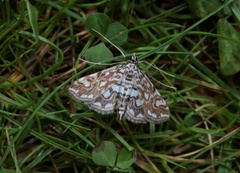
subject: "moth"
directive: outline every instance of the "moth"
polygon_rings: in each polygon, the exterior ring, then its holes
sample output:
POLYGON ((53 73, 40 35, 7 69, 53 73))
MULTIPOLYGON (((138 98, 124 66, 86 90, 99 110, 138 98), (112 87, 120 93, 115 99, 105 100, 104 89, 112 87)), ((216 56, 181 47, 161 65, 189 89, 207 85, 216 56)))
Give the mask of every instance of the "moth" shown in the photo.
POLYGON ((68 89, 69 94, 77 101, 85 104, 91 109, 101 114, 111 114, 116 110, 118 114, 118 118, 121 120, 124 117, 134 123, 160 123, 169 119, 170 114, 169 109, 166 102, 158 91, 151 82, 144 72, 138 67, 138 63, 137 59, 134 54, 126 64, 117 65, 98 72, 78 79, 71 84, 68 89))

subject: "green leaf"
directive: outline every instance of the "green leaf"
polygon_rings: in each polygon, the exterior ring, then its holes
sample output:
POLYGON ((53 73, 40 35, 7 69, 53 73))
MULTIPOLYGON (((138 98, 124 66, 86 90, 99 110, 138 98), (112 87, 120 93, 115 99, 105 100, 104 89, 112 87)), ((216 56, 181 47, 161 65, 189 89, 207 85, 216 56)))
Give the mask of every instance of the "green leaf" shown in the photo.
POLYGON ((119 152, 118 156, 116 166, 121 169, 126 169, 130 167, 136 160, 135 156, 134 158, 133 156, 133 152, 131 151, 129 151, 125 148, 124 148, 119 152))
POLYGON ((84 54, 87 61, 98 63, 108 59, 112 59, 113 57, 113 55, 111 51, 106 47, 104 43, 101 43, 97 45, 90 48, 86 50, 84 54))
MULTIPOLYGON (((128 32, 127 28, 123 25, 117 22, 113 23, 111 23, 111 19, 105 14, 101 13, 94 13, 88 17, 85 22, 86 28, 91 34, 99 37, 99 34, 97 33, 98 32, 105 37, 110 40, 113 44, 120 46, 124 44, 128 38, 128 32), (96 32, 92 30, 95 29, 97 32, 96 32)), ((103 38, 104 41, 108 41, 107 40, 103 38)))
POLYGON ((115 146, 114 143, 113 143, 109 141, 103 141, 93 150, 92 155, 93 162, 97 164, 98 165, 109 167, 108 166, 114 167, 116 161, 117 151, 115 146))
POLYGON ((231 75, 237 73, 239 70, 240 72, 240 56, 239 52, 240 44, 240 36, 239 34, 226 19, 220 19, 217 24, 217 30, 218 34, 225 37, 226 38, 219 37, 218 40, 219 49, 220 63, 220 67, 222 74, 227 75, 231 75))
POLYGON ((86 29, 93 35, 98 36, 98 34, 91 29, 93 29, 97 30, 99 32, 103 35, 105 35, 107 31, 108 26, 111 22, 111 20, 106 14, 102 13, 94 13, 89 16, 88 17, 85 22, 86 29))
POLYGON ((128 38, 128 31, 126 27, 121 24, 117 22, 115 23, 113 23, 109 24, 107 31, 106 36, 110 41, 116 45, 120 46, 124 44, 128 38))
POLYGON ((38 18, 38 10, 33 6, 32 6, 28 0, 26 0, 27 10, 30 23, 32 29, 35 36, 35 39, 38 40, 39 31, 38 28, 38 22, 37 24, 38 18))

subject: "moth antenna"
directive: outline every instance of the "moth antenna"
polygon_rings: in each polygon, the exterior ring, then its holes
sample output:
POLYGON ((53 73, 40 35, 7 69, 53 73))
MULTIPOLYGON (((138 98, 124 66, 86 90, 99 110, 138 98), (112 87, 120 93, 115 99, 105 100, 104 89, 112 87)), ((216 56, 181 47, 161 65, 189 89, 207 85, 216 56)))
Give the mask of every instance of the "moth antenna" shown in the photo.
MULTIPOLYGON (((169 75, 167 76, 175 77, 175 76, 162 70, 161 70, 154 65, 146 61, 141 61, 139 62, 143 62, 151 66, 155 69, 161 72, 159 73, 162 73, 162 75, 168 82, 170 84, 169 80, 163 75, 164 74, 169 75)), ((152 79, 164 86, 175 90, 178 88, 168 85, 167 85, 161 82, 150 76, 152 79)))
POLYGON ((141 63, 145 63, 151 66, 157 70, 158 70, 163 73, 169 76, 174 77, 175 77, 175 76, 171 74, 159 69, 154 65, 146 61, 140 61, 141 63))
POLYGON ((126 57, 122 50, 113 43, 107 38, 101 34, 101 33, 96 30, 92 28, 93 31, 97 33, 102 37, 108 42, 112 45, 119 51, 121 51, 119 52, 123 55, 124 59, 126 57))
MULTIPOLYGON (((167 85, 161 82, 150 76, 150 77, 158 83, 166 87, 176 90, 178 88, 168 85, 167 85)), ((169 82, 169 81, 168 80, 168 82, 169 82)))

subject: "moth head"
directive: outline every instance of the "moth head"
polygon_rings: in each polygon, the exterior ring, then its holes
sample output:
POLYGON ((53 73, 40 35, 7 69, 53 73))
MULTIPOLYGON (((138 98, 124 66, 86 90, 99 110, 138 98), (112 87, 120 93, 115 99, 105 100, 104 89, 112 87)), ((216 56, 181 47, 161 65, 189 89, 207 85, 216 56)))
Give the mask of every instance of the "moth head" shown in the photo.
POLYGON ((137 58, 135 54, 134 52, 131 58, 130 63, 137 64, 138 62, 137 58))

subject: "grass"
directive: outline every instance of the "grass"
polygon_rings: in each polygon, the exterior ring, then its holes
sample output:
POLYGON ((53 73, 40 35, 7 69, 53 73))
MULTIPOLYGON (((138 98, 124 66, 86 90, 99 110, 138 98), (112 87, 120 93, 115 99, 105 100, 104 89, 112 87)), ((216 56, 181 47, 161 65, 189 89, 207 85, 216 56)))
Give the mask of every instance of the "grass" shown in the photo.
MULTIPOLYGON (((102 1, 91 3, 71 0, 67 2, 59 1, 37 1, 33 2, 21 1, 14 3, 7 1, 0 1, 1 14, 0 21, 0 59, 1 63, 0 90, 0 133, 0 172, 99 172, 200 172, 239 172, 240 168, 239 161, 239 109, 240 96, 239 87, 239 54, 238 49, 234 49, 235 44, 239 46, 238 32, 240 15, 237 2, 233 0, 221 2, 216 0, 204 5, 204 0, 197 4, 193 1, 143 1, 102 1), (105 13, 114 22, 119 22, 128 29, 128 39, 119 47, 130 56, 135 52, 140 61, 146 61, 150 63, 139 62, 139 64, 165 99, 170 109, 171 116, 169 121, 159 124, 134 124, 124 119, 120 122, 116 119, 116 113, 109 115, 100 115, 81 103, 77 103, 67 94, 67 88, 76 78, 99 71, 99 65, 82 62, 79 58, 84 56, 86 51, 103 41, 88 32, 85 23, 87 17, 94 12, 105 13), (173 86, 177 90, 161 85, 160 83, 173 86), (171 75, 164 74, 160 71, 165 71, 171 75), (222 24, 228 22, 229 26, 222 24)), ((128 60, 128 58, 123 59, 119 51, 106 42, 106 45, 116 58, 107 58, 102 56, 106 53, 100 49, 102 63, 120 63, 128 60)))

